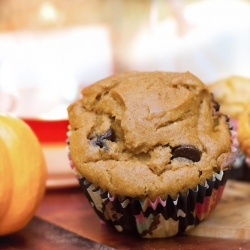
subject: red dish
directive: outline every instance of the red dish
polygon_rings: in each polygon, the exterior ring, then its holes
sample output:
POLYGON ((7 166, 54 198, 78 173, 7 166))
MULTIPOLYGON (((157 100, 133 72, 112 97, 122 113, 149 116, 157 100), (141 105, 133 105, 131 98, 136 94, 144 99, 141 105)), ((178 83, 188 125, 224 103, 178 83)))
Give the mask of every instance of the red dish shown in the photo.
POLYGON ((66 134, 68 130, 68 125, 69 123, 67 119, 61 120, 49 120, 26 118, 21 119, 26 122, 31 128, 37 136, 38 138, 41 143, 60 143, 65 142, 67 138, 66 134))

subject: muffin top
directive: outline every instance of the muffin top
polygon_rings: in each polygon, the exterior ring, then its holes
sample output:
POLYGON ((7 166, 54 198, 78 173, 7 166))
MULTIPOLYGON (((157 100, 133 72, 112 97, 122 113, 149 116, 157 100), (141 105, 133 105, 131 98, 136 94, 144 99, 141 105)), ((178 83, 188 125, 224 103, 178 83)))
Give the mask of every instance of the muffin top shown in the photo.
POLYGON ((238 140, 240 149, 249 159, 250 157, 250 102, 248 102, 245 106, 245 107, 238 119, 238 140))
POLYGON ((246 103, 250 101, 250 79, 244 77, 238 76, 230 76, 230 77, 223 79, 219 80, 216 82, 208 86, 209 90, 213 93, 216 99, 220 104, 221 105, 220 110, 224 113, 228 115, 232 118, 238 119, 243 110, 246 103))
POLYGON ((219 105, 212 97, 206 86, 196 77, 190 73, 154 72, 127 72, 111 76, 82 89, 82 98, 69 106, 68 110, 71 132, 69 137, 71 158, 77 170, 90 182, 113 195, 144 198, 149 197, 152 201, 158 196, 164 199, 168 196, 176 197, 179 192, 186 193, 189 188, 195 189, 198 184, 204 185, 206 179, 210 179, 214 173, 224 168, 230 168, 234 160, 231 151, 230 143, 231 137, 227 117, 219 112, 219 105))

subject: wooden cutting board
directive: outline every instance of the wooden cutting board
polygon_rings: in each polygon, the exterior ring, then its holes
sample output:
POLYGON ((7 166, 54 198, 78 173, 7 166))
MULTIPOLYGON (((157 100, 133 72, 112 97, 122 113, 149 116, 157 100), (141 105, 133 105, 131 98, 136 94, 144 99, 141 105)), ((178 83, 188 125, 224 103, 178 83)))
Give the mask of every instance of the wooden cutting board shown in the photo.
POLYGON ((200 236, 222 238, 250 239, 250 183, 237 181, 229 180, 226 185, 221 199, 216 208, 207 219, 200 223, 198 226, 186 233, 187 235, 200 236))

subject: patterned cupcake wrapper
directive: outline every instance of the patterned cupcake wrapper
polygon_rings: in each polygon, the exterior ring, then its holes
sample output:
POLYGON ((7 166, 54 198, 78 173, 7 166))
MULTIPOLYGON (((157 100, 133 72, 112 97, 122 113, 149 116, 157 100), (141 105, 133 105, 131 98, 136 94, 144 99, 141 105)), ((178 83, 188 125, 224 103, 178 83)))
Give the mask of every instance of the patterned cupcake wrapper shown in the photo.
POLYGON ((222 194, 230 170, 226 170, 214 175, 212 180, 207 180, 205 186, 198 185, 195 191, 190 189, 186 195, 179 193, 179 194, 176 200, 169 196, 164 201, 159 197, 153 202, 146 198, 143 202, 136 198, 130 198, 128 197, 122 200, 117 197, 112 197, 108 192, 104 192, 99 188, 90 183, 84 178, 78 178, 81 187, 93 208, 100 218, 105 222, 112 225, 120 232, 139 234, 141 237, 150 238, 163 238, 172 236, 186 231, 192 228, 209 215, 216 206, 222 194))
POLYGON ((235 149, 236 147, 238 152, 237 154, 236 161, 233 163, 232 168, 230 172, 229 179, 232 179, 240 181, 250 181, 250 158, 246 156, 243 152, 242 153, 238 144, 237 135, 237 130, 238 124, 237 120, 230 120, 233 125, 233 130, 231 131, 232 145, 233 145, 235 149))

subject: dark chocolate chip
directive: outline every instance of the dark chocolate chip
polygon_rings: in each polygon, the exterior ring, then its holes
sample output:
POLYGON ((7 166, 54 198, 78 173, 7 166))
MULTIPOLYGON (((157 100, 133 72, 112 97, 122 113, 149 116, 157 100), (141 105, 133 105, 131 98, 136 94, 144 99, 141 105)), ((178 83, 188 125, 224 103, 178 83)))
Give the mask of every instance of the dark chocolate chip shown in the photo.
POLYGON ((109 128, 104 134, 102 137, 103 141, 105 139, 112 141, 113 143, 116 139, 115 133, 113 129, 109 128))
POLYGON ((212 106, 215 110, 216 111, 218 112, 220 108, 220 104, 214 99, 214 95, 215 94, 211 93, 211 104, 212 106))
POLYGON ((172 159, 175 158, 179 157, 183 157, 193 161, 193 162, 197 162, 200 161, 201 155, 201 154, 200 150, 195 147, 191 145, 181 145, 181 146, 173 148, 172 155, 172 159))
POLYGON ((97 138, 94 142, 94 144, 100 147, 101 148, 103 148, 104 144, 104 140, 103 142, 101 135, 100 136, 98 133, 97 138))
POLYGON ((107 147, 104 140, 108 140, 114 142, 116 139, 115 133, 113 129, 109 128, 103 135, 101 134, 97 134, 96 141, 95 138, 92 138, 95 145, 99 146, 101 148, 105 147, 106 149, 107 147))

